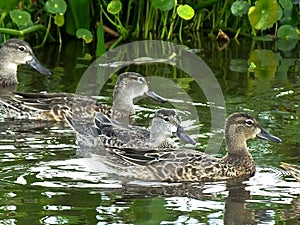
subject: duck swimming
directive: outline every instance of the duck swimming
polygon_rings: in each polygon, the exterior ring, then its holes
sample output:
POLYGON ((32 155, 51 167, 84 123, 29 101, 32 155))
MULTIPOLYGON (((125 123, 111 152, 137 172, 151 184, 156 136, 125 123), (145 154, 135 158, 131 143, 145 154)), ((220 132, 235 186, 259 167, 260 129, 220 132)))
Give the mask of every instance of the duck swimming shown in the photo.
POLYGON ((160 102, 165 102, 166 100, 149 89, 148 85, 144 77, 137 73, 133 72, 125 72, 120 74, 114 89, 113 99, 113 103, 112 107, 107 105, 98 103, 93 99, 86 96, 83 96, 70 93, 25 93, 15 92, 14 95, 8 95, 0 96, 0 109, 3 113, 3 117, 8 118, 37 120, 56 121, 64 121, 64 112, 68 111, 85 121, 92 121, 96 112, 100 112, 114 119, 126 122, 130 116, 134 114, 134 105, 133 100, 138 97, 146 96, 160 102))
POLYGON ((51 72, 43 66, 40 63, 34 54, 32 49, 29 44, 22 40, 13 38, 8 40, 2 47, 0 50, 0 86, 5 87, 17 84, 18 83, 17 74, 17 69, 18 65, 26 64, 32 67, 38 71, 42 74, 47 75, 51 75, 51 72))
POLYGON ((227 153, 223 158, 217 158, 207 154, 194 150, 180 149, 160 150, 147 147, 143 148, 124 147, 120 146, 117 139, 102 135, 102 142, 104 143, 107 154, 103 155, 94 153, 93 157, 107 166, 112 173, 134 179, 138 179, 156 181, 178 182, 183 181, 214 181, 253 176, 255 172, 255 164, 251 155, 248 150, 246 141, 255 138, 271 141, 277 143, 281 143, 280 139, 266 132, 259 124, 256 120, 246 113, 234 113, 227 118, 225 125, 225 141, 227 153))
POLYGON ((287 163, 281 162, 280 166, 284 168, 287 171, 299 182, 300 182, 300 166, 287 163))
POLYGON ((184 130, 184 129, 181 125, 181 119, 176 110, 172 109, 158 109, 151 121, 149 129, 147 129, 137 126, 132 126, 121 123, 120 122, 109 118, 100 112, 96 113, 94 126, 85 122, 74 119, 75 118, 67 114, 66 118, 71 127, 74 129, 77 135, 77 142, 80 142, 79 146, 89 146, 94 148, 103 146, 102 141, 103 140, 101 136, 109 137, 107 141, 111 142, 113 146, 116 144, 120 147, 126 147, 143 148, 147 147, 152 148, 175 148, 174 144, 168 139, 172 136, 175 135, 185 143, 195 145, 196 143, 184 130))

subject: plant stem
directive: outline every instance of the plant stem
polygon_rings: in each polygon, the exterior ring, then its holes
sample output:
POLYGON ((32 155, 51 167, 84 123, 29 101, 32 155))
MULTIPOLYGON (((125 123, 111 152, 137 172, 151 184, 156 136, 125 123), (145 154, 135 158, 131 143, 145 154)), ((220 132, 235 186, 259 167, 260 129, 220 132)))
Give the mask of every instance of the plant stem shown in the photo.
POLYGON ((163 39, 166 32, 167 32, 167 29, 166 24, 167 26, 168 12, 170 11, 167 11, 162 13, 162 17, 164 17, 163 22, 163 26, 161 35, 161 39, 163 39))
POLYGON ((49 19, 45 35, 44 36, 42 43, 37 47, 39 47, 43 46, 45 43, 49 33, 51 27, 52 15, 49 15, 49 19))
POLYGON ((119 27, 118 24, 115 23, 108 15, 108 13, 107 15, 104 9, 103 8, 101 3, 100 5, 101 9, 101 13, 102 11, 103 13, 107 19, 108 19, 110 23, 114 25, 114 26, 118 28, 119 27))
POLYGON ((183 23, 183 19, 181 19, 179 30, 179 39, 180 43, 183 43, 182 38, 182 29, 183 23))
POLYGON ((172 20, 170 26, 169 32, 167 38, 167 40, 170 40, 171 36, 173 32, 174 20, 175 22, 176 14, 176 9, 177 5, 175 4, 173 9, 172 16, 172 20))
POLYGON ((7 14, 8 14, 7 11, 3 11, 0 18, 0 23, 1 25, 3 21, 7 14))
POLYGON ((109 47, 109 51, 110 50, 114 48, 116 47, 114 46, 116 46, 121 42, 123 38, 122 35, 109 47))
POLYGON ((134 36, 136 37, 140 37, 140 30, 141 24, 140 20, 141 20, 142 11, 144 4, 144 0, 139 0, 141 1, 137 1, 139 2, 135 4, 134 17, 134 22, 136 22, 132 25, 135 25, 135 29, 133 33, 134 36))
POLYGON ((39 30, 46 30, 45 26, 44 26, 40 24, 36 25, 34 25, 30 27, 26 28, 22 30, 18 30, 7 28, 0 28, 0 33, 4 33, 18 36, 22 36, 29 33, 39 30))

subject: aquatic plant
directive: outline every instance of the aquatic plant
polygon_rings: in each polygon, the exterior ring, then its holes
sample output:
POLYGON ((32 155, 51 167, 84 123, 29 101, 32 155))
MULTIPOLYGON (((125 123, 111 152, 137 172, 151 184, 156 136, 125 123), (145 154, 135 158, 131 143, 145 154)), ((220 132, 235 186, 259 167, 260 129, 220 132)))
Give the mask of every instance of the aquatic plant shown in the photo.
POLYGON ((194 37, 193 33, 202 32, 215 37, 221 28, 229 36, 236 38, 244 36, 259 38, 266 36, 287 40, 298 40, 299 8, 299 0, 259 0, 255 1, 247 0, 208 0, 204 1, 188 0, 143 0, 139 1, 127 0, 99 0, 95 1, 85 0, 48 0, 44 2, 31 0, 25 0, 0 1, 0 40, 15 36, 26 38, 33 36, 43 45, 47 40, 52 41, 58 40, 61 44, 66 36, 83 39, 83 44, 93 43, 96 47, 96 55, 98 56, 104 53, 107 48, 112 48, 124 41, 142 39, 156 39, 167 40, 182 43, 194 37))

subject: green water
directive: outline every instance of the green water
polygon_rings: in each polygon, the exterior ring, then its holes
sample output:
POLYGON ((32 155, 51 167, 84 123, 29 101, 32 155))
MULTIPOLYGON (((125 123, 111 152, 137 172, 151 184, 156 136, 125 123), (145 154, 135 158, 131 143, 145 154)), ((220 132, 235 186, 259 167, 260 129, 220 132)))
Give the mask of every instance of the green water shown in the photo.
MULTIPOLYGON (((281 161, 297 164, 300 156, 299 125, 299 112, 300 88, 299 75, 300 65, 297 50, 282 53, 273 42, 254 42, 241 40, 239 44, 232 41, 227 49, 220 51, 214 40, 200 40, 186 44, 191 48, 201 50, 197 54, 205 61, 216 77, 224 95, 227 114, 237 111, 246 111, 258 119, 262 126, 273 134, 281 138, 284 143, 280 144, 269 143, 259 140, 253 140, 248 143, 257 166, 257 172, 254 177, 241 181, 173 184, 124 180, 114 176, 92 170, 88 161, 76 156, 77 148, 72 130, 60 123, 46 123, 27 121, 0 120, 0 224, 223 224, 300 224, 300 185, 278 166, 281 161), (252 69, 247 68, 252 61, 252 69)), ((183 125, 198 142, 197 147, 204 151, 212 132, 211 128, 210 107, 199 85, 188 75, 170 65, 160 64, 127 66, 121 71, 135 71, 147 76, 161 76, 175 83, 188 94, 191 102, 181 101, 185 96, 182 90, 176 96, 167 94, 171 91, 160 86, 160 94, 168 96, 169 102, 163 105, 144 98, 137 102, 137 123, 146 125, 155 108, 176 106, 183 119, 183 125), (191 118, 188 105, 195 107, 198 119, 191 118)), ((80 42, 70 42, 58 53, 58 46, 52 45, 36 50, 39 60, 54 72, 53 76, 47 78, 24 66, 19 69, 19 91, 75 92, 79 80, 92 61, 83 59, 84 51, 80 42)), ((114 84, 117 76, 113 75, 102 90, 100 101, 111 103, 114 84)), ((224 145, 216 156, 225 155, 224 145)))

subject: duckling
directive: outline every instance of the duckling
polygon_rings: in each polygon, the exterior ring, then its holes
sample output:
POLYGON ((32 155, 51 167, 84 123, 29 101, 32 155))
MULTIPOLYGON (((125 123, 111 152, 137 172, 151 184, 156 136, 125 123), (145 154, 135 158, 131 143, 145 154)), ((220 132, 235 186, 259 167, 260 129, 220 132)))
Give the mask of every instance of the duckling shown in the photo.
POLYGON ((137 73, 133 72, 125 72, 120 74, 114 89, 113 100, 113 106, 111 107, 107 105, 98 103, 93 99, 86 96, 83 96, 70 93, 24 93, 16 92, 13 96, 9 95, 5 96, 0 96, 0 109, 3 113, 5 118, 26 119, 52 121, 64 121, 64 113, 68 111, 85 121, 92 121, 93 118, 96 112, 100 112, 114 119, 129 123, 128 118, 134 114, 134 105, 133 101, 135 98, 144 96, 149 97, 159 102, 165 102, 165 99, 149 89, 148 85, 144 77, 137 73))
POLYGON ((38 71, 42 74, 47 75, 51 75, 51 73, 46 67, 42 66, 34 54, 32 49, 28 43, 24 41, 14 38, 9 40, 4 44, 0 50, 0 86, 5 87, 17 84, 18 83, 17 74, 17 67, 22 64, 26 64, 32 67, 38 71))
POLYGON ((252 177, 255 173, 255 164, 251 155, 248 150, 246 141, 255 138, 271 141, 277 143, 281 143, 280 139, 266 132, 253 117, 245 113, 234 113, 227 118, 225 125, 225 139, 227 154, 222 158, 217 158, 212 156, 195 150, 179 149, 175 149, 159 150, 148 147, 143 148, 123 147, 118 142, 118 140, 102 135, 102 141, 108 154, 104 155, 93 153, 93 157, 110 168, 110 172, 133 179, 137 179, 157 181, 179 182, 182 181, 211 181, 224 180, 236 178, 252 177))

